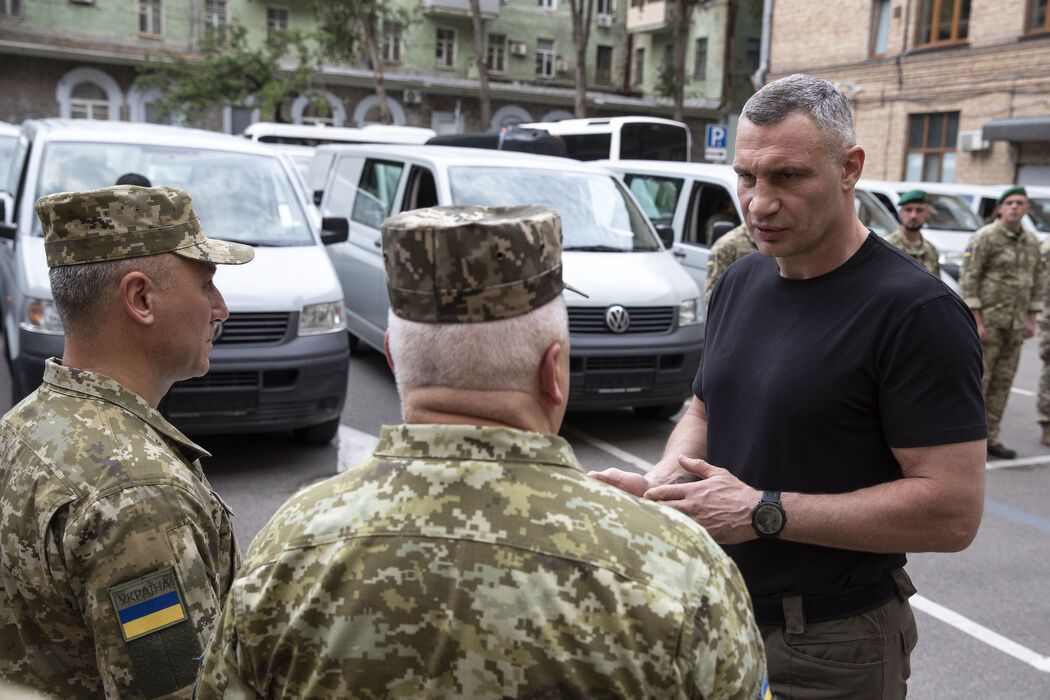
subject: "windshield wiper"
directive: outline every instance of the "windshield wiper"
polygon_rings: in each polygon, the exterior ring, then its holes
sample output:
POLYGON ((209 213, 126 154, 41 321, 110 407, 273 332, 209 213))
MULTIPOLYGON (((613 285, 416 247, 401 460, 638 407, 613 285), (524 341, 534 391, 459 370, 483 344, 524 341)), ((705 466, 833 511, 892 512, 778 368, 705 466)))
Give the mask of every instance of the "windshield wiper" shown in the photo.
POLYGON ((567 246, 563 247, 563 251, 604 252, 630 252, 632 250, 604 245, 588 245, 586 246, 567 246))

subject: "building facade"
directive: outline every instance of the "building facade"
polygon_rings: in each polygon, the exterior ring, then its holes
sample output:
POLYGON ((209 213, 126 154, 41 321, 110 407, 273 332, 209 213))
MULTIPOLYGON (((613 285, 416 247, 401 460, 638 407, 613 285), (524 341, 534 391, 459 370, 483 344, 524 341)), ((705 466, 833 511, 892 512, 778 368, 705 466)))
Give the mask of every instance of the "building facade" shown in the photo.
POLYGON ((865 176, 889 180, 935 181, 983 184, 1050 184, 1050 34, 1049 0, 829 0, 819 3, 796 0, 776 0, 773 13, 767 81, 803 71, 838 84, 854 105, 858 141, 867 153, 865 176))
MULTIPOLYGON (((0 120, 18 122, 25 118, 54 116, 156 121, 162 119, 151 105, 159 94, 135 87, 137 71, 147 58, 195 54, 207 29, 236 23, 246 29, 250 45, 262 44, 268 32, 286 28, 311 33, 317 25, 305 0, 0 0, 0 120)), ((569 0, 481 0, 485 51, 490 78, 491 121, 481 124, 469 0, 390 0, 411 10, 412 20, 405 26, 391 22, 382 27, 382 50, 390 110, 395 123, 433 128, 440 133, 472 132, 530 121, 550 121, 572 116, 575 90, 575 49, 569 0)), ((595 0, 587 56, 587 117, 629 114, 672 115, 667 88, 671 77, 673 0, 595 0)), ((710 0, 696 4, 691 16, 686 60, 685 117, 697 135, 706 123, 724 120, 751 92, 748 74, 756 68, 760 1, 710 0)), ((227 105, 204 117, 201 126, 236 133, 257 119, 353 126, 378 120, 373 72, 364 60, 356 65, 324 65, 316 81, 320 102, 303 96, 287 100, 274 115, 262 115, 250 105, 227 105)))

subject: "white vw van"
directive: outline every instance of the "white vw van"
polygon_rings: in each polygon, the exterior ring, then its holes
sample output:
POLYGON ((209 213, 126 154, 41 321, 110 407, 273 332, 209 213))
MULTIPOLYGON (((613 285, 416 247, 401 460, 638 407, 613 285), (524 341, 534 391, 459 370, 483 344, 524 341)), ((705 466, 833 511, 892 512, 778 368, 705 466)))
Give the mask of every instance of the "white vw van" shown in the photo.
POLYGON ((52 300, 41 229, 32 205, 45 194, 107 187, 128 171, 146 176, 153 184, 176 186, 188 190, 207 236, 255 245, 255 260, 244 266, 220 266, 214 279, 231 312, 213 346, 209 373, 174 385, 159 408, 178 427, 190 435, 291 430, 301 441, 325 443, 336 434, 346 394, 349 357, 340 285, 323 246, 339 239, 339 234, 321 234, 308 217, 290 164, 259 143, 211 132, 122 122, 51 119, 24 123, 15 150, 14 205, 0 226, 0 294, 4 336, 15 402, 33 390, 41 381, 45 358, 63 355, 63 328, 52 300))
POLYGON ((349 228, 349 241, 327 247, 344 289, 351 340, 381 349, 389 311, 381 246, 381 225, 388 216, 403 211, 438 205, 501 205, 540 204, 552 207, 561 214, 564 241, 563 272, 566 281, 590 295, 587 299, 567 292, 571 339, 571 376, 570 409, 634 408, 641 416, 672 416, 689 395, 702 350, 703 330, 699 289, 664 248, 628 190, 606 169, 568 159, 504 151, 436 146, 327 146, 334 158, 320 207, 328 226, 339 216, 349 228))

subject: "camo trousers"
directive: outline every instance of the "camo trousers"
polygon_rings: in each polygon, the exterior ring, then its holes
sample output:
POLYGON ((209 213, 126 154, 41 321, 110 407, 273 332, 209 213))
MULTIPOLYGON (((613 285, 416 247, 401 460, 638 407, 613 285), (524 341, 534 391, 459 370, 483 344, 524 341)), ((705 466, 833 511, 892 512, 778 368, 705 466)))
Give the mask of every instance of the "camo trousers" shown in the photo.
POLYGON ((1050 424, 1050 321, 1042 318, 1038 321, 1039 335, 1039 352, 1042 363, 1037 402, 1037 413, 1039 424, 1050 424))
POLYGON ((987 417, 988 443, 995 443, 999 442, 999 427, 1018 365, 1023 341, 1019 329, 991 327, 986 326, 983 347, 984 366, 983 391, 985 398, 987 417))

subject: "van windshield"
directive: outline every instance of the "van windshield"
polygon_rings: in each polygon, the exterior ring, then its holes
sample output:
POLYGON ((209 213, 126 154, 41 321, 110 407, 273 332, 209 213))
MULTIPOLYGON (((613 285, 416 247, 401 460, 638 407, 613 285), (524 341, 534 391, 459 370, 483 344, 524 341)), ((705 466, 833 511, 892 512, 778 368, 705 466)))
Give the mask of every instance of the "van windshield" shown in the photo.
POLYGON ((1050 232, 1050 198, 1045 198, 1035 197, 1030 199, 1029 215, 1037 231, 1045 233, 1050 232))
POLYGON ((454 205, 506 206, 539 204, 554 208, 562 217, 563 249, 618 252, 651 251, 660 250, 660 244, 650 229, 644 216, 617 181, 611 175, 505 167, 454 167, 449 169, 452 198, 454 205))
POLYGON ((927 193, 931 211, 930 216, 926 224, 926 228, 934 230, 964 230, 975 231, 983 225, 978 218, 962 199, 953 195, 933 193, 927 193))
MULTIPOLYGON (((136 144, 59 142, 49 144, 44 152, 36 193, 37 198, 51 193, 94 189, 112 185, 125 173, 135 173, 145 176, 153 184, 183 188, 190 194, 204 232, 208 237, 263 246, 292 246, 311 245, 314 241, 288 175, 277 157, 217 150, 136 144)), ((42 235, 39 221, 34 220, 33 234, 42 235)))

